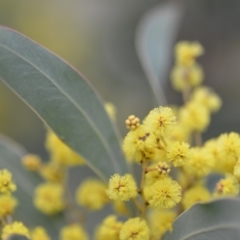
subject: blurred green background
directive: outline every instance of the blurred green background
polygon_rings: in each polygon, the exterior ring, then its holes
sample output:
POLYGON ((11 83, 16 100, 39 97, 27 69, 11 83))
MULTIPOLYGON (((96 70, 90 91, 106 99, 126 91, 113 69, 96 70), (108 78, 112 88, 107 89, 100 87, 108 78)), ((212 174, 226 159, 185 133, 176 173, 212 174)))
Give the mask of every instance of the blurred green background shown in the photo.
MULTIPOLYGON (((78 69, 91 81, 104 100, 113 102, 117 106, 118 116, 118 122, 122 135, 125 135, 124 121, 129 114, 134 114, 142 118, 155 106, 149 84, 138 59, 134 45, 136 29, 141 18, 150 10, 167 1, 146 0, 42 0, 0 0, 0 24, 16 29, 64 58, 78 69)), ((205 84, 213 87, 223 100, 223 109, 213 117, 213 121, 205 138, 218 136, 221 132, 232 131, 240 131, 239 95, 240 81, 240 30, 239 26, 240 18, 240 0, 208 0, 182 1, 176 1, 183 10, 183 14, 175 43, 179 40, 199 40, 206 50, 206 54, 200 59, 206 74, 205 84)), ((0 132, 8 135, 25 146, 29 151, 46 156, 44 149, 44 142, 45 129, 39 119, 13 94, 0 82, 0 132)), ((166 78, 167 83, 164 90, 169 104, 181 104, 181 96, 172 90, 166 78)))

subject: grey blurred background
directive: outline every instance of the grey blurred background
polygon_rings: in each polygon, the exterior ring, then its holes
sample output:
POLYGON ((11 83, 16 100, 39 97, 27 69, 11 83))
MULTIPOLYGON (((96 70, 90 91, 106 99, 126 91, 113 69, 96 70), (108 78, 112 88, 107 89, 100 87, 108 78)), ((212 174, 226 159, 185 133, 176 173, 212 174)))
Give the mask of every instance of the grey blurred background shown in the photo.
MULTIPOLYGON (((50 49, 68 61, 82 72, 92 83, 100 93, 104 100, 113 102, 117 108, 118 114, 117 122, 123 136, 126 132, 123 122, 129 114, 134 114, 142 118, 155 106, 149 84, 138 59, 134 45, 136 29, 141 18, 150 10, 167 1, 153 0, 40 0, 0 0, 0 24, 13 28, 17 30, 50 49)), ((204 134, 205 138, 218 136, 221 132, 232 131, 240 131, 239 95, 240 81, 240 0, 207 0, 183 1, 177 0, 178 4, 184 11, 175 42, 179 40, 197 40, 206 48, 206 53, 200 60, 206 75, 205 84, 212 86, 221 97, 224 103, 220 112, 214 115, 208 133, 204 134)), ((8 135, 25 146, 28 151, 40 154, 46 157, 46 153, 44 149, 44 140, 45 130, 42 123, 38 119, 27 107, 4 86, 0 83, 0 132, 8 135)), ((168 83, 164 90, 169 104, 181 104, 181 95, 173 91, 168 83)))

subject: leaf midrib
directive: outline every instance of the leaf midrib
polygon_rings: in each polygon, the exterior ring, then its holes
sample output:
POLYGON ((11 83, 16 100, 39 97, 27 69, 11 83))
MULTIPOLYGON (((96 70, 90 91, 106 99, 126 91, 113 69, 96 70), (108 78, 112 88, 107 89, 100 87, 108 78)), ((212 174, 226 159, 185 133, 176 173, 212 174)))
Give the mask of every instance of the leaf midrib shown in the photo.
POLYGON ((212 227, 206 228, 201 230, 195 231, 192 233, 180 239, 181 240, 188 240, 188 238, 195 236, 196 236, 203 233, 210 232, 222 229, 235 229, 239 230, 240 228, 240 224, 236 225, 238 224, 223 224, 225 225, 220 225, 212 227))
MULTIPOLYGON (((30 62, 24 57, 19 54, 17 52, 2 44, 0 44, 0 47, 7 50, 11 52, 27 63, 35 69, 41 74, 47 78, 63 95, 78 109, 89 123, 89 124, 93 129, 98 137, 102 143, 111 160, 114 159, 116 160, 115 156, 107 146, 107 144, 105 140, 102 136, 102 135, 97 129, 95 125, 82 108, 65 92, 60 88, 60 86, 40 69, 36 66, 30 62)), ((117 164, 116 166, 117 161, 112 161, 114 166, 114 167, 118 168, 117 164)), ((92 166, 93 165, 88 162, 86 163, 93 169, 95 169, 96 168, 92 166)), ((29 106, 31 105, 24 101, 24 102, 29 106)), ((23 99, 19 94, 17 95, 22 99, 23 99)), ((99 174, 98 170, 97 173, 99 174)))

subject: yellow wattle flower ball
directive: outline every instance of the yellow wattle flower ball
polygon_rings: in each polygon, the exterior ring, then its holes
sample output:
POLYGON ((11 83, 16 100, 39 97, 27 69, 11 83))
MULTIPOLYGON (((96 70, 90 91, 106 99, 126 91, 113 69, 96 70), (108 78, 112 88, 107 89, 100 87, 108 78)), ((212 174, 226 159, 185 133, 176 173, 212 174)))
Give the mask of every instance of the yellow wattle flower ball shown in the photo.
POLYGON ((205 131, 208 126, 210 122, 210 117, 209 112, 207 109, 197 102, 193 101, 189 101, 185 106, 180 109, 179 114, 179 121, 185 126, 192 131, 201 131, 199 132, 205 131))
POLYGON ((225 178, 220 180, 216 185, 216 187, 214 195, 217 196, 237 196, 239 193, 239 185, 238 181, 236 177, 232 175, 227 175, 225 178))
POLYGON ((106 192, 107 187, 104 183, 99 180, 95 179, 87 179, 81 183, 76 192, 76 202, 80 205, 85 207, 91 210, 98 210, 104 207, 105 204, 109 202, 109 198, 107 197, 106 192))
POLYGON ((240 156, 240 139, 239 134, 233 132, 229 133, 221 134, 218 139, 215 140, 215 148, 216 148, 215 152, 215 156, 216 162, 214 170, 220 173, 227 173, 231 174, 234 172, 234 168, 240 156))
POLYGON ((172 162, 172 164, 176 167, 180 167, 186 164, 189 160, 191 156, 190 146, 188 143, 182 142, 175 142, 171 144, 170 144, 168 148, 167 149, 167 159, 172 162))
POLYGON ((145 220, 137 217, 138 218, 133 218, 128 220, 124 223, 120 232, 120 240, 149 240, 150 236, 150 231, 148 226, 145 220))
POLYGON ((195 64, 189 67, 177 66, 176 66, 172 69, 171 76, 171 83, 174 89, 177 91, 183 92, 184 90, 192 88, 198 86, 202 83, 204 78, 204 74, 202 69, 199 65, 195 63, 195 64))
POLYGON ((38 185, 35 190, 34 200, 34 204, 36 208, 45 214, 50 215, 52 215, 61 212, 64 208, 64 203, 63 194, 64 192, 62 187, 60 184, 50 183, 46 182, 46 183, 38 185))
POLYGON ((175 47, 175 52, 177 65, 184 66, 191 66, 195 63, 195 59, 200 56, 204 53, 204 50, 201 44, 197 42, 180 41, 182 42, 178 42, 175 47))
POLYGON ((233 173, 235 177, 237 177, 238 180, 240 180, 240 161, 239 158, 235 166, 234 167, 234 172, 233 173))
POLYGON ((0 195, 0 217, 6 217, 8 215, 12 215, 18 203, 16 199, 17 198, 15 198, 9 194, 5 194, 7 195, 0 195))
POLYGON ((29 154, 25 156, 22 159, 22 163, 24 167, 28 170, 32 171, 36 171, 40 169, 41 165, 41 158, 37 155, 33 154, 29 154))
POLYGON ((99 226, 95 235, 95 239, 98 240, 105 240, 109 239, 114 240, 119 240, 119 237, 120 231, 122 227, 122 222, 117 221, 116 216, 112 215, 111 215, 107 217, 103 220, 103 223, 99 226))
POLYGON ((43 227, 37 227, 32 230, 30 236, 31 234, 31 240, 50 240, 50 238, 46 231, 43 227))
POLYGON ((167 208, 171 208, 181 201, 182 197, 182 189, 180 185, 175 181, 167 177, 157 181, 151 186, 149 188, 149 199, 148 201, 151 207, 159 209, 167 208))
POLYGON ((200 186, 195 186, 185 191, 183 196, 182 203, 184 210, 188 209, 189 208, 194 204, 198 202, 200 202, 210 200, 211 196, 211 195, 208 189, 203 186, 198 185, 200 186))
POLYGON ((155 211, 150 214, 149 222, 151 235, 150 239, 153 240, 157 240, 161 239, 161 238, 166 231, 172 230, 172 224, 175 219, 177 216, 176 212, 174 211, 167 210, 163 211, 163 210, 161 211, 155 211))
POLYGON ((2 236, 1 234, 2 240, 8 240, 8 238, 12 235, 16 234, 20 235, 25 236, 28 238, 30 237, 29 231, 24 225, 22 222, 18 222, 16 221, 10 224, 5 225, 2 230, 2 236))
POLYGON ((195 148, 191 148, 191 157, 186 165, 184 165, 184 169, 189 175, 193 175, 198 177, 202 177, 208 175, 213 169, 215 164, 215 160, 214 160, 209 152, 204 148, 194 147, 195 148))
POLYGON ((51 162, 51 161, 47 163, 42 165, 42 167, 40 169, 40 175, 47 181, 53 182, 56 183, 62 183, 64 179, 65 176, 64 171, 64 167, 60 166, 54 162, 51 162))
POLYGON ((203 147, 209 154, 209 156, 213 159, 211 160, 214 164, 213 171, 220 172, 224 172, 225 166, 222 166, 221 159, 222 159, 220 155, 220 147, 218 139, 209 139, 209 140, 205 142, 203 147))
POLYGON ((221 150, 221 154, 223 154, 223 157, 227 158, 231 158, 238 159, 236 158, 240 157, 240 137, 238 133, 232 132, 228 134, 222 134, 219 138, 220 143, 218 143, 222 146, 220 146, 221 150))
POLYGON ((152 109, 145 119, 143 124, 148 128, 150 132, 154 133, 154 135, 158 138, 162 138, 169 137, 170 135, 173 131, 176 124, 176 118, 171 109, 172 108, 166 107, 160 107, 152 109))
POLYGON ((84 164, 84 159, 81 157, 76 153, 55 135, 56 134, 49 130, 48 130, 46 138, 46 148, 49 152, 51 157, 51 160, 57 163, 62 165, 71 167, 74 166, 84 164))
POLYGON ((104 106, 106 111, 107 112, 109 116, 112 121, 116 121, 116 107, 112 104, 114 103, 108 102, 106 102, 104 106))
POLYGON ((0 170, 0 193, 7 193, 12 192, 16 190, 16 186, 12 179, 12 174, 6 169, 2 169, 4 170, 0 170))
POLYGON ((156 141, 154 135, 147 130, 146 128, 141 125, 136 129, 131 131, 126 135, 126 136, 123 142, 123 150, 128 161, 132 162, 133 161, 140 162, 146 160, 150 160, 154 159, 155 152, 156 148, 156 141))
POLYGON ((73 224, 62 228, 60 232, 60 240, 87 240, 89 239, 87 234, 82 227, 78 224, 73 224))
POLYGON ((129 215, 129 210, 126 205, 123 201, 117 200, 118 201, 114 201, 112 207, 113 205, 113 210, 117 213, 121 215, 127 215, 125 216, 129 215))
POLYGON ((199 103, 206 108, 211 112, 217 112, 220 108, 222 104, 222 102, 220 98, 212 89, 205 87, 199 87, 193 92, 192 96, 192 100, 197 102, 199 103))
POLYGON ((174 129, 172 133, 170 138, 172 141, 189 142, 190 137, 190 133, 191 131, 188 127, 184 125, 180 122, 178 122, 174 128, 174 129))
POLYGON ((137 195, 137 186, 135 181, 132 175, 128 174, 123 175, 125 176, 121 176, 118 174, 114 174, 110 179, 109 181, 108 188, 106 191, 106 192, 108 196, 111 200, 115 200, 127 201, 131 199, 131 198, 135 198, 137 195))

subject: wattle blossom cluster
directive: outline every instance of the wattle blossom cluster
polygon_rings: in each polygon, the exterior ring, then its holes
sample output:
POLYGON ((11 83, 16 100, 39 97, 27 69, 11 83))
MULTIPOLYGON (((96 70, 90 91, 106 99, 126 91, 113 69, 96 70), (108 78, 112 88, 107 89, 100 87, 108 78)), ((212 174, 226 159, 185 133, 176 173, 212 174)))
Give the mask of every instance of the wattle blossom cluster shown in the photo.
POLYGON ((149 230, 131 217, 127 222, 129 227, 128 238, 124 238, 120 230, 119 239, 159 240, 167 230, 171 230, 174 219, 181 213, 191 207, 194 203, 207 201, 222 196, 237 196, 239 192, 240 168, 240 141, 240 137, 238 133, 223 134, 216 138, 203 143, 201 135, 209 126, 212 114, 218 111, 222 105, 221 100, 213 90, 202 85, 204 75, 201 67, 195 60, 204 53, 204 49, 199 43, 182 41, 176 45, 176 64, 173 68, 171 75, 171 81, 174 88, 182 93, 184 105, 180 107, 162 106, 152 109, 142 122, 132 114, 126 121, 126 126, 129 130, 123 142, 123 148, 127 161, 134 166, 140 164, 142 171, 141 179, 138 183, 133 176, 126 183, 126 177, 115 174, 110 178, 107 193, 110 199, 116 201, 133 201, 138 209, 140 218, 146 223, 149 230), (214 191, 210 191, 207 187, 206 177, 211 174, 222 174, 221 178, 216 182, 214 191), (125 178, 124 185, 118 180, 125 178), (138 231, 133 230, 136 226, 140 227, 138 231), (144 233, 141 236, 141 228, 144 233))
MULTIPOLYGON (((111 176, 107 184, 96 178, 85 179, 80 183, 75 192, 75 198, 70 193, 67 185, 68 179, 68 172, 70 168, 84 165, 84 160, 72 150, 49 129, 46 138, 46 145, 50 158, 48 162, 42 161, 40 157, 32 154, 23 157, 23 166, 30 171, 37 173, 46 181, 39 185, 35 190, 33 202, 36 208, 44 214, 52 216, 62 213, 66 216, 66 224, 59 233, 59 240, 92 239, 83 227, 86 216, 82 214, 80 208, 84 208, 87 212, 102 210, 107 204, 112 204, 114 214, 105 217, 97 227, 94 236, 94 240, 160 240, 166 231, 171 231, 173 221, 184 211, 189 209, 193 204, 224 196, 235 196, 239 195, 240 169, 240 135, 234 132, 222 134, 203 143, 201 135, 208 128, 212 115, 220 109, 222 102, 218 95, 211 89, 202 85, 204 78, 203 70, 196 60, 204 53, 203 47, 197 42, 190 42, 184 41, 177 44, 175 50, 175 64, 171 73, 171 81, 173 88, 181 93, 183 98, 183 105, 179 107, 175 106, 159 106, 151 110, 143 120, 131 114, 125 121, 128 132, 123 140, 122 148, 127 162, 135 171, 121 175, 117 172, 111 176), (207 183, 208 176, 212 174, 218 174, 219 178, 215 183, 214 191, 209 189, 207 183), (133 215, 130 205, 135 205, 137 214, 133 215), (135 173, 141 171, 140 176, 135 173)), ((30 231, 20 222, 6 222, 13 214, 18 202, 11 194, 16 188, 10 172, 6 170, 0 170, 0 219, 7 220, 2 223, 2 240, 6 239, 12 234, 18 234, 23 235, 33 240, 50 240, 49 236, 41 226, 30 231)), ((106 103, 105 108, 113 122, 116 118, 116 110, 111 103, 106 103)))

